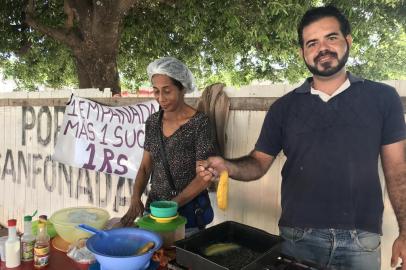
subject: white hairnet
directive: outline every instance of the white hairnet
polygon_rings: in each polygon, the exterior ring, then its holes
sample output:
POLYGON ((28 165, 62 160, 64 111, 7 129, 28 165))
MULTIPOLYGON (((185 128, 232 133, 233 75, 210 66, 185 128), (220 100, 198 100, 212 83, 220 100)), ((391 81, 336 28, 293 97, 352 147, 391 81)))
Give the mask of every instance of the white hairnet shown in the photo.
POLYGON ((166 75, 180 82, 184 87, 186 93, 191 93, 197 89, 193 75, 187 66, 177 59, 172 57, 164 57, 156 60, 150 63, 147 68, 147 72, 150 82, 153 75, 158 74, 166 75))

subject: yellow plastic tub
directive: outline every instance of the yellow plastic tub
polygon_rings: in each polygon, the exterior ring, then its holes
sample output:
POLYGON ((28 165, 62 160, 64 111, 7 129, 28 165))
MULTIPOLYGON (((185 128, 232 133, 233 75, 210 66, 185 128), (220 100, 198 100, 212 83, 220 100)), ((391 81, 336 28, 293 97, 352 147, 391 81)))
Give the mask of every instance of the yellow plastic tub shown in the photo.
POLYGON ((69 243, 73 243, 81 238, 90 237, 90 234, 75 227, 80 224, 85 224, 94 227, 101 230, 109 219, 109 213, 105 210, 100 208, 90 207, 73 207, 71 208, 65 208, 57 211, 50 217, 50 221, 52 222, 57 233, 60 237, 69 243))

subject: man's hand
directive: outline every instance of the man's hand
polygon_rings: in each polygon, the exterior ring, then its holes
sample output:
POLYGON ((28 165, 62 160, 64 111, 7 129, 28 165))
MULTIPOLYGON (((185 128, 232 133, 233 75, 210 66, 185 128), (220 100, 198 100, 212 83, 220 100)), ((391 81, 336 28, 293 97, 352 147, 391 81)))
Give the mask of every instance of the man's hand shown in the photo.
POLYGON ((395 241, 392 248, 391 267, 396 267, 398 263, 398 259, 401 258, 402 262, 402 267, 398 269, 405 270, 406 270, 406 260, 406 236, 402 236, 400 235, 395 241))
POLYGON ((132 201, 128 211, 127 212, 121 219, 121 221, 120 221, 122 225, 128 227, 132 227, 134 223, 135 218, 142 215, 144 211, 144 206, 140 198, 139 198, 132 200, 132 201))
POLYGON ((196 173, 205 181, 213 181, 217 179, 222 171, 229 171, 227 167, 226 166, 226 161, 222 158, 218 156, 214 156, 216 157, 210 157, 206 160, 198 161, 197 164, 196 173))

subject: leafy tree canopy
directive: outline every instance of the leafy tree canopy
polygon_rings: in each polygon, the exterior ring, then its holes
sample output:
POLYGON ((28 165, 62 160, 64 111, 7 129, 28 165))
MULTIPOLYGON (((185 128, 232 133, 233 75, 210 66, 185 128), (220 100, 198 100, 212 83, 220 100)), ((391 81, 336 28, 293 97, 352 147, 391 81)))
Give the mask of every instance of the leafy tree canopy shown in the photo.
MULTIPOLYGON (((352 0, 350 6, 347 0, 323 1, 279 0, 275 1, 255 0, 181 0, 127 0, 80 0, 40 0, 36 1, 18 0, 5 0, 0 11, 0 67, 6 76, 14 78, 21 89, 32 89, 39 84, 57 88, 63 86, 77 86, 79 82, 78 75, 78 63, 82 54, 77 53, 82 45, 74 47, 63 39, 51 35, 48 29, 57 29, 62 33, 86 40, 87 36, 98 35, 100 48, 114 41, 106 36, 104 41, 100 37, 111 25, 119 23, 117 39, 117 55, 112 61, 117 64, 122 87, 126 89, 135 89, 139 84, 147 79, 145 70, 148 63, 158 57, 171 55, 183 60, 192 70, 200 86, 219 81, 232 85, 246 84, 255 79, 262 80, 297 82, 309 74, 298 54, 297 33, 296 27, 302 15, 309 7, 332 3, 345 12, 352 25, 354 42, 348 69, 358 75, 375 80, 406 79, 406 3, 402 0, 352 0), (117 2, 132 5, 114 20, 106 15, 113 11, 117 2), (89 19, 90 31, 84 30, 83 14, 91 14, 93 20, 89 19), (27 3, 36 3, 28 14, 27 3), (87 13, 80 14, 80 8, 87 9, 87 13), (96 13, 100 16, 98 20, 94 19, 96 13)), ((102 60, 94 65, 104 65, 102 60)))

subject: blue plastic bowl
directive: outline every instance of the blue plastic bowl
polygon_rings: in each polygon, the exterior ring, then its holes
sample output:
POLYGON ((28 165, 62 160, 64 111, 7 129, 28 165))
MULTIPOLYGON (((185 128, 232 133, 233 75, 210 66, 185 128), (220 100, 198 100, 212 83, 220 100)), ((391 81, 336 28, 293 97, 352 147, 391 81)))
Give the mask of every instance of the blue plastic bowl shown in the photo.
POLYGON ((107 234, 96 234, 87 240, 86 246, 95 256, 97 261, 99 262, 102 270, 139 270, 148 268, 153 253, 159 249, 162 245, 162 238, 156 233, 141 229, 135 228, 120 228, 107 231, 107 234), (145 253, 139 255, 135 255, 138 249, 150 241, 154 242, 154 247, 145 253))
POLYGON ((173 201, 155 201, 150 204, 150 210, 152 215, 159 218, 167 218, 171 217, 176 216, 178 208, 178 206, 177 202, 173 201))

